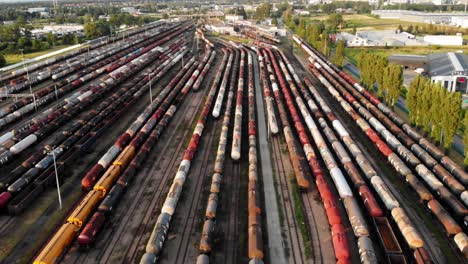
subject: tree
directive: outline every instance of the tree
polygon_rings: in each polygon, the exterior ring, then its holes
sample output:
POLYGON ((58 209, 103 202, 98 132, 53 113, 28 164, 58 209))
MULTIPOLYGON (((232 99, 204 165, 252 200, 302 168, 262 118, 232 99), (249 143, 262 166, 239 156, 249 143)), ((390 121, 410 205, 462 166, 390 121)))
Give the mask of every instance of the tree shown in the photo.
POLYGON ((164 13, 163 15, 163 19, 169 19, 169 17, 168 13, 164 13))
POLYGON ((330 53, 329 40, 328 33, 325 31, 323 31, 322 34, 321 39, 322 37, 322 53, 327 57, 328 57, 330 53))
POLYGON ((262 20, 266 18, 270 17, 271 8, 272 8, 271 4, 269 3, 264 3, 260 5, 256 8, 255 15, 255 19, 260 20, 262 20))
POLYGON ((413 25, 412 24, 408 26, 406 32, 411 33, 413 32, 413 25))
POLYGON ((391 64, 384 68, 384 75, 382 79, 383 88, 381 89, 385 91, 385 99, 389 105, 394 106, 394 105, 399 97, 402 89, 403 79, 403 74, 402 67, 399 65, 391 64))
POLYGON ((425 81, 424 80, 422 76, 418 75, 410 84, 407 95, 406 101, 406 105, 409 112, 409 116, 411 123, 415 124, 418 113, 418 97, 420 93, 421 82, 425 81))
MULTIPOLYGON (((468 165, 468 112, 465 112, 464 125, 464 135, 463 139, 464 145, 464 150, 465 154, 464 163, 466 165, 468 165)), ((1 60, 0 63, 1 65, 1 60)))
POLYGON ((431 92, 432 84, 429 78, 424 83, 420 103, 420 121, 419 125, 422 125, 427 133, 430 122, 430 117, 431 97, 432 93, 431 92))
POLYGON ((88 22, 84 24, 84 32, 87 38, 94 38, 98 36, 98 32, 97 27, 95 22, 88 22))
POLYGON ((111 29, 110 24, 103 20, 99 20, 96 24, 97 31, 98 33, 97 37, 109 35, 111 33, 111 29))
POLYGON ((306 39, 309 44, 315 45, 316 42, 320 40, 320 33, 323 31, 324 27, 323 23, 312 23, 314 24, 310 24, 307 26, 306 35, 306 39))
POLYGON ((443 92, 447 90, 444 88, 438 83, 438 84, 433 85, 432 94, 432 99, 430 115, 432 128, 431 133, 431 137, 435 139, 439 144, 442 139, 442 130, 441 121, 444 117, 443 116, 443 112, 440 110, 445 108, 444 102, 443 98, 447 95, 443 92))
POLYGON ((0 54, 0 67, 2 67, 6 65, 6 60, 2 54, 0 54))
POLYGON ((56 41, 56 36, 51 32, 50 31, 47 35, 46 39, 50 46, 54 46, 56 41))
POLYGON ((292 7, 288 7, 288 9, 283 13, 283 17, 282 17, 285 24, 287 24, 289 27, 289 24, 292 19, 292 7))
POLYGON ((344 24, 344 20, 341 14, 332 14, 330 15, 329 15, 327 20, 326 20, 329 30, 334 31, 335 31, 339 28, 340 29, 342 28, 344 24))
POLYGON ((305 19, 300 19, 298 26, 296 28, 296 33, 299 37, 304 38, 306 37, 306 30, 305 19))
POLYGON ((461 93, 457 92, 453 92, 448 94, 447 99, 448 104, 445 107, 444 120, 443 118, 442 123, 444 134, 444 148, 448 148, 452 145, 453 138, 458 128, 461 110, 461 102, 462 98, 461 93))
POLYGON ((376 83, 377 83, 378 87, 378 96, 383 96, 384 88, 383 80, 385 68, 387 67, 388 63, 388 59, 382 56, 375 56, 374 62, 375 62, 372 72, 376 83))
POLYGON ((271 23, 276 26, 278 25, 278 21, 276 17, 273 18, 271 23))
POLYGON ((345 40, 339 40, 337 43, 334 56, 334 62, 337 66, 342 67, 343 67, 344 63, 345 40))
POLYGON ((403 28, 400 24, 397 29, 400 33, 403 32, 403 28))
POLYGON ((73 40, 73 44, 76 45, 80 43, 80 41, 78 35, 75 35, 73 40))
POLYGON ((32 49, 35 51, 37 51, 41 49, 41 45, 40 41, 35 38, 32 41, 32 49))
POLYGON ((74 35, 69 33, 64 35, 63 34, 62 40, 62 44, 66 45, 71 44, 74 42, 74 35))

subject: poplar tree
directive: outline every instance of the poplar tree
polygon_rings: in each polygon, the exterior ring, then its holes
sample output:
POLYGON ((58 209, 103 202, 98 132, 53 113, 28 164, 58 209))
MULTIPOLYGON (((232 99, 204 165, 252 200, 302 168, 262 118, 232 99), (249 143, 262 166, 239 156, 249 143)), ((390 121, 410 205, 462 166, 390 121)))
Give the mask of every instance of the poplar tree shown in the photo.
POLYGON ((339 40, 336 47, 334 57, 334 62, 337 66, 342 67, 343 67, 344 63, 345 40, 339 40))
POLYGON ((370 91, 374 91, 375 77, 375 63, 376 55, 374 54, 369 54, 368 53, 366 62, 367 64, 366 66, 368 78, 368 88, 370 91))
POLYGON ((327 57, 329 57, 330 53, 328 34, 326 31, 323 31, 322 34, 322 53, 327 57))
POLYGON ((419 74, 411 83, 408 89, 408 95, 407 93, 406 103, 409 114, 410 121, 414 124, 416 121, 418 106, 418 98, 420 90, 420 83, 424 81, 423 77, 419 74))
POLYGON ((419 108, 418 113, 418 118, 417 123, 420 127, 421 125, 426 131, 426 128, 428 120, 430 107, 430 101, 431 97, 430 94, 431 84, 430 80, 426 80, 423 85, 420 86, 424 89, 422 89, 419 96, 418 101, 419 108))
POLYGON ((366 75, 365 62, 366 58, 366 54, 362 52, 360 52, 358 56, 358 67, 360 71, 360 82, 365 86, 366 86, 366 82, 365 79, 366 75))
POLYGON ((387 70, 386 73, 384 77, 385 78, 389 79, 388 83, 385 88, 385 93, 386 93, 385 97, 387 102, 393 107, 399 97, 403 86, 403 74, 401 66, 393 64, 391 64, 386 67, 387 70))
POLYGON ((433 86, 432 93, 432 98, 430 116, 431 120, 430 120, 432 128, 431 133, 431 137, 435 139, 438 143, 440 143, 442 131, 441 125, 441 121, 443 117, 441 109, 444 107, 443 100, 444 93, 440 84, 437 84, 433 86))
POLYGON ((378 94, 384 97, 385 103, 386 101, 388 104, 387 98, 388 100, 387 94, 388 96, 389 87, 391 87, 392 83, 391 84, 392 80, 391 74, 392 76, 392 70, 391 66, 388 66, 383 69, 382 80, 382 86, 380 87, 379 88, 378 94))
POLYGON ((448 149, 451 145, 455 134, 459 124, 460 115, 461 111, 461 100, 462 98, 460 92, 452 92, 454 93, 449 93, 447 102, 449 102, 449 104, 445 106, 446 112, 445 110, 445 115, 442 123, 444 127, 444 147, 448 149))
POLYGON ((383 92, 385 88, 382 86, 384 86, 383 81, 385 75, 384 74, 385 68, 386 68, 388 64, 388 60, 384 57, 380 56, 377 56, 376 59, 375 63, 375 67, 374 74, 375 80, 378 86, 378 96, 381 97, 383 96, 383 92))

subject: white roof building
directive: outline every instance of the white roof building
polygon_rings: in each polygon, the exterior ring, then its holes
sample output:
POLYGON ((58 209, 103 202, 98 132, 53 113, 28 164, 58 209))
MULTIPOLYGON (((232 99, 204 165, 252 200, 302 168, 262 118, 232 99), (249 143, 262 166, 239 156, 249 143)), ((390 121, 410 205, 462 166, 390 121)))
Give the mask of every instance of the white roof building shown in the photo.
POLYGON ((458 92, 467 93, 468 91, 467 85, 468 77, 468 56, 460 53, 449 52, 447 53, 435 53, 428 55, 427 59, 428 69, 428 73, 430 77, 432 82, 439 82, 442 86, 446 88, 451 92, 458 92))
POLYGON ((217 33, 224 34, 233 35, 237 35, 237 32, 234 31, 234 27, 232 26, 227 25, 223 24, 212 24, 208 25, 204 25, 206 29, 217 33))
POLYGON ((242 20, 245 18, 241 15, 226 15, 225 18, 227 21, 235 21, 242 20))
POLYGON ((458 27, 464 28, 468 28, 468 18, 461 17, 457 17, 453 16, 452 18, 452 22, 451 24, 458 27))
POLYGON ((433 45, 450 46, 459 46, 463 45, 463 37, 460 35, 425 35, 423 39, 425 40, 423 41, 433 45))

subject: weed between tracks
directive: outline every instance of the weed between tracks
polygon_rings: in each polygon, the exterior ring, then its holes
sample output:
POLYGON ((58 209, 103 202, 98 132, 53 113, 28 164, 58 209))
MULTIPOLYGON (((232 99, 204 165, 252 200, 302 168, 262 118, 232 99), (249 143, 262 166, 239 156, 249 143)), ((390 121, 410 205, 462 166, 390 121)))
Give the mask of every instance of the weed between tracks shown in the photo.
POLYGON ((294 175, 294 172, 291 172, 291 174, 289 178, 291 184, 292 190, 292 196, 293 196, 295 216, 298 223, 301 234, 303 239, 304 249, 304 253, 306 257, 306 258, 310 258, 312 256, 311 247, 311 242, 308 229, 306 224, 305 219, 302 203, 300 196, 300 194, 296 183, 294 175))
POLYGON ((239 228, 238 230, 239 240, 239 249, 238 261, 246 262, 249 260, 243 256, 248 256, 248 251, 247 247, 248 243, 248 239, 247 232, 248 228, 247 221, 242 221, 242 219, 248 219, 248 199, 246 199, 248 196, 248 183, 249 179, 248 172, 248 166, 241 166, 240 172, 239 193, 239 198, 238 196, 239 201, 238 206, 239 206, 238 217, 237 223, 239 228))
MULTIPOLYGON (((278 176, 276 173, 275 166, 271 166, 272 168, 272 174, 275 191, 275 192, 277 199, 277 204, 278 208, 282 208, 281 202, 280 202, 282 198, 278 190, 278 176)), ((283 226, 284 220, 283 210, 278 210, 279 214, 280 225, 283 226)), ((271 144, 269 144, 270 154, 270 159, 273 160, 274 160, 273 153, 274 149, 273 151, 271 144)), ((283 231, 282 234, 284 238, 285 236, 284 232, 283 231)))

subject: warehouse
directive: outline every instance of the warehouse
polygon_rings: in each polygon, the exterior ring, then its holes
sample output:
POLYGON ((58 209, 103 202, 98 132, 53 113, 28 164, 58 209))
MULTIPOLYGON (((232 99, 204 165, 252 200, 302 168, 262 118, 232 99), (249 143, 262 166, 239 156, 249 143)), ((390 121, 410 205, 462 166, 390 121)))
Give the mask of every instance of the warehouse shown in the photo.
POLYGON ((438 13, 432 13, 415 11, 407 10, 374 10, 371 12, 373 15, 377 15, 381 18, 386 19, 399 19, 403 21, 414 22, 428 23, 439 24, 452 24, 454 18, 455 20, 462 19, 467 19, 468 17, 467 13, 456 13, 452 12, 438 13))
POLYGON ((432 45, 451 46, 459 46, 463 45, 463 39, 462 35, 454 35, 450 36, 444 35, 446 36, 436 35, 427 35, 425 36, 424 37, 424 42, 425 42, 432 45))
POLYGON ((432 82, 439 82, 442 86, 446 88, 451 92, 458 92, 467 93, 468 91, 467 87, 468 69, 468 56, 460 53, 449 52, 447 53, 435 53, 428 55, 427 60, 427 72, 430 77, 432 82))
POLYGON ((405 55, 393 54, 388 57, 388 61, 391 63, 402 65, 405 69, 412 69, 425 68, 426 66, 426 56, 414 55, 405 55))

